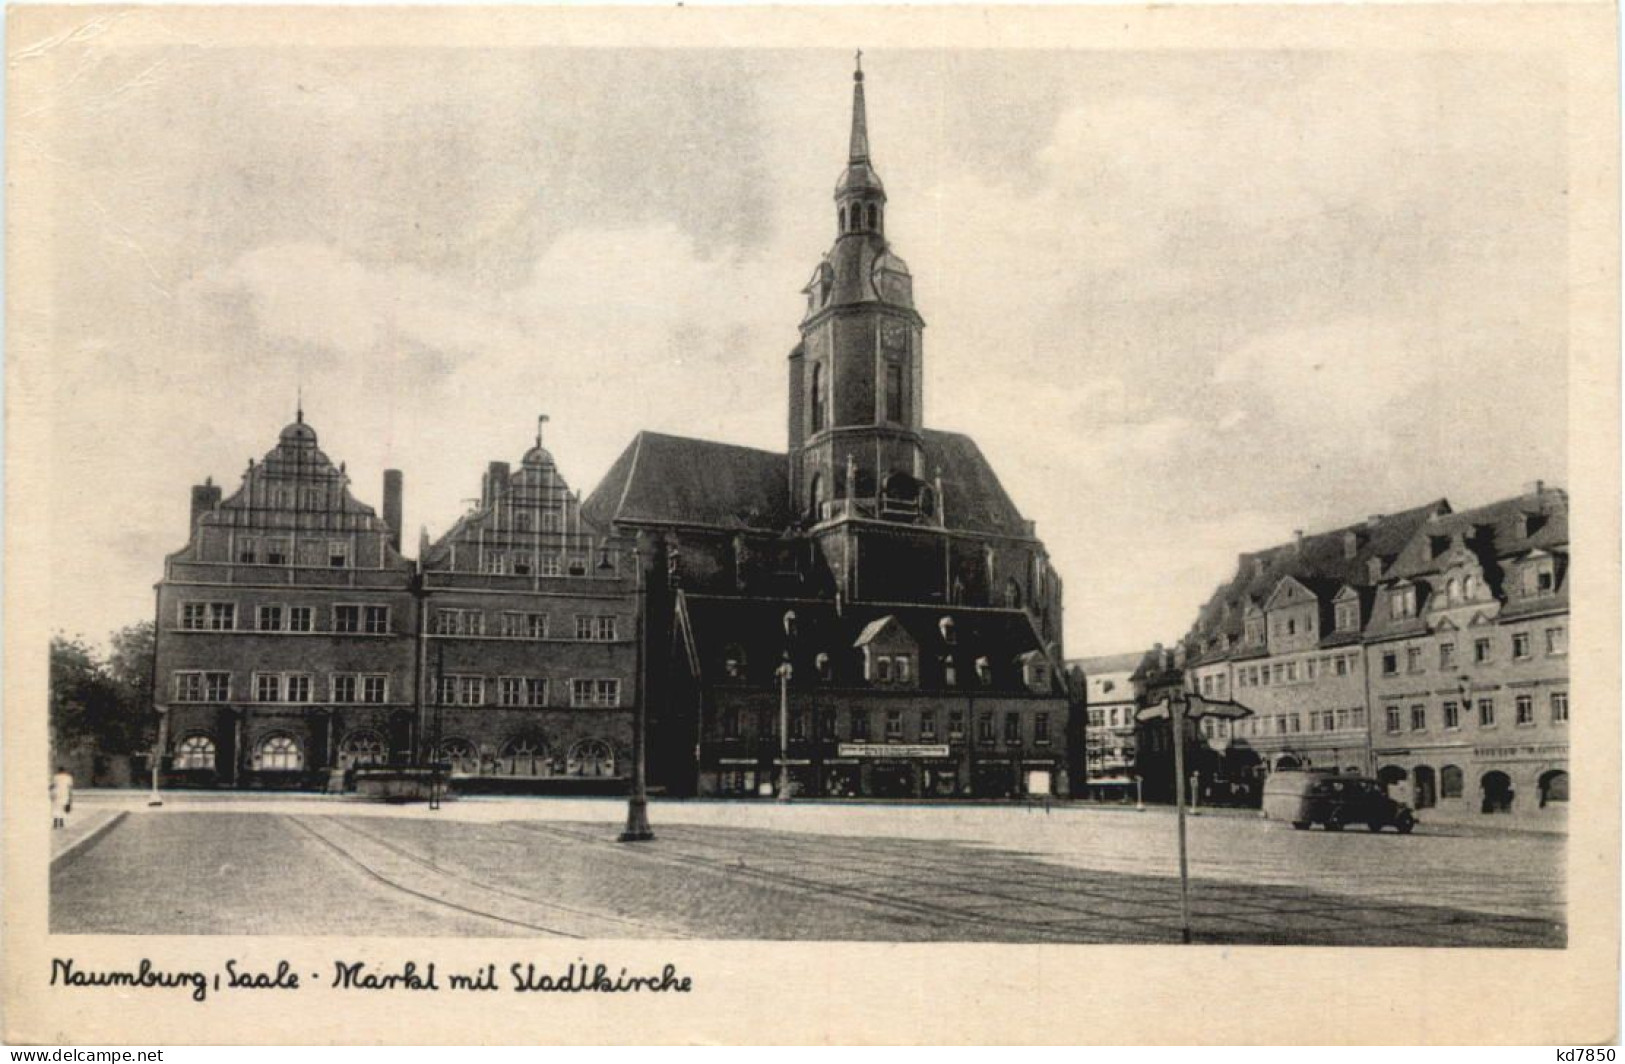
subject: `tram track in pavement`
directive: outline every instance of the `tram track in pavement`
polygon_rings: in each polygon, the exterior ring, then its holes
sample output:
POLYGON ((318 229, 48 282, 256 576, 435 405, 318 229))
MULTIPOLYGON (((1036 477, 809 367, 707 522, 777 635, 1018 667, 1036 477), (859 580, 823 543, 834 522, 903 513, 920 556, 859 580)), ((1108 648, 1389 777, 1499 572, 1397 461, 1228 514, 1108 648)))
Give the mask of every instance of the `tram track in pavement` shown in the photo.
POLYGON ((553 937, 576 939, 643 936, 660 938, 687 937, 671 929, 623 917, 559 903, 486 883, 403 847, 342 818, 327 816, 310 818, 292 817, 284 818, 377 883, 431 905, 553 937), (438 893, 405 883, 409 869, 424 887, 439 887, 438 893))
MULTIPOLYGON (((1062 928, 1040 922, 972 912, 962 908, 835 883, 777 869, 754 868, 747 864, 720 863, 715 855, 675 847, 668 839, 662 839, 656 846, 628 848, 637 858, 688 868, 698 868, 717 876, 747 879, 776 888, 833 897, 862 908, 931 921, 938 925, 956 925, 981 931, 978 941, 1034 941, 1059 943, 1122 942, 1137 939, 1149 942, 1169 940, 1177 936, 1161 925, 1134 920, 1120 921, 1116 934, 1088 934, 1076 926, 1062 928), (1125 936, 1120 932, 1123 921, 1142 927, 1143 935, 1125 936)), ((515 824, 524 831, 564 838, 577 843, 614 847, 622 845, 597 833, 532 822, 515 824)), ((999 904, 1030 904, 1030 900, 981 889, 966 892, 999 904)), ((1080 919, 1091 915, 1087 909, 1051 905, 1055 908, 1070 909, 1080 919)), ((883 877, 902 883, 920 883, 906 876, 883 877)))

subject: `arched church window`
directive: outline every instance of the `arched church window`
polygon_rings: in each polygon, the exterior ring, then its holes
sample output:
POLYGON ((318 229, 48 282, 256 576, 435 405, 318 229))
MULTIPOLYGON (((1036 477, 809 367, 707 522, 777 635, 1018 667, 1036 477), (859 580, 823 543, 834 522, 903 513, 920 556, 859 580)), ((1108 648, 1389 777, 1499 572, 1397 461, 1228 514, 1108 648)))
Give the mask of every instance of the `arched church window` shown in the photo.
POLYGON ((1022 607, 1022 592, 1019 584, 1013 577, 1006 580, 1005 589, 1005 604, 1007 608, 1018 609, 1022 607))
POLYGON ((871 203, 867 209, 867 225, 869 229, 876 229, 878 220, 877 207, 871 203))
POLYGON ((843 233, 847 231, 847 213, 845 207, 841 207, 838 212, 839 218, 838 227, 839 231, 843 233))

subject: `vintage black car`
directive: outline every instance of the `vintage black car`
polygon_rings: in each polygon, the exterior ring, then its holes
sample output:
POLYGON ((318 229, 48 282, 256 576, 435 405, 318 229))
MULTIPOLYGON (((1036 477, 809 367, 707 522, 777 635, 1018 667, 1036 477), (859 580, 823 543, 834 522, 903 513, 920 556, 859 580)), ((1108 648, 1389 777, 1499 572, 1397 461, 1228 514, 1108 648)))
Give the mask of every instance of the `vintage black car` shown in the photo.
POLYGON ((1263 791, 1263 811, 1267 818, 1289 821, 1295 829, 1304 830, 1317 822, 1332 832, 1342 830, 1345 826, 1362 824, 1375 833, 1386 826, 1393 826, 1402 834, 1409 833, 1416 825, 1415 817, 1409 806, 1388 796, 1379 782, 1373 779, 1335 774, 1281 771, 1269 777, 1263 791))

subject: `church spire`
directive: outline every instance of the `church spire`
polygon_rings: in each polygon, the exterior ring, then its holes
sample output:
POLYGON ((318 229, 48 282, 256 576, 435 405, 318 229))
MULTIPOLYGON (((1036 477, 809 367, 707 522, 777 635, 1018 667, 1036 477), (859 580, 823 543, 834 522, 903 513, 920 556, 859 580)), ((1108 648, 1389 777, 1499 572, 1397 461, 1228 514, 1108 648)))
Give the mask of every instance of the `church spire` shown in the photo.
POLYGON ((856 66, 854 77, 852 122, 849 159, 849 163, 867 163, 869 159, 869 150, 867 134, 866 109, 864 94, 864 77, 861 65, 862 49, 858 49, 855 60, 856 66))

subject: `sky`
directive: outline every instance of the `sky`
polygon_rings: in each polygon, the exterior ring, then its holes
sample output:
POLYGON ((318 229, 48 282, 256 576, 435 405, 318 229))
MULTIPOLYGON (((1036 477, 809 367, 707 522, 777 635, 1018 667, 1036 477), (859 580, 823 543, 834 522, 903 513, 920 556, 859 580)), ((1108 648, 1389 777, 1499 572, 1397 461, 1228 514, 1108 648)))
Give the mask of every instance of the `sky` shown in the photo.
MULTIPOLYGON (((488 460, 518 461, 542 412, 563 476, 587 494, 640 428, 782 450, 787 365, 804 302, 800 290, 835 236, 834 182, 845 164, 853 57, 841 50, 269 47, 121 46, 115 30, 58 49, 49 97, 13 101, 51 114, 8 150, 48 161, 56 193, 50 218, 51 608, 55 628, 93 638, 149 616, 164 556, 186 544, 189 486, 211 477, 229 493, 304 401, 305 416, 364 502, 380 506, 382 469, 404 469, 406 543, 446 530, 476 493, 488 460)), ((925 422, 975 436, 1064 578, 1067 655, 1125 652, 1178 639, 1242 552, 1445 496, 1459 509, 1517 493, 1531 480, 1566 483, 1568 312, 1564 68, 1539 54, 1325 50, 1040 51, 875 50, 864 53, 871 150, 888 192, 888 236, 911 268, 925 329, 925 422)))

